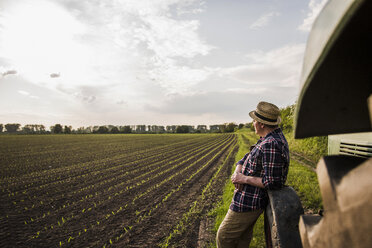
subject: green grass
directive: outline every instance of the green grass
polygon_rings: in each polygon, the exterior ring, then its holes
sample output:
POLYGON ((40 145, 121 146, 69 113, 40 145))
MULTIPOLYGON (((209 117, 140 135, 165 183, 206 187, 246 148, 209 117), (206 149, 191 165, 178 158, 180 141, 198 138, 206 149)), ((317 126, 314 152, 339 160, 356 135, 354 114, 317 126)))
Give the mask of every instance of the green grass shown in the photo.
POLYGON ((292 160, 289 169, 287 180, 287 185, 293 187, 299 196, 301 200, 305 212, 310 212, 317 213, 322 207, 322 201, 318 182, 316 173, 307 167, 303 166, 297 162, 292 160))
MULTIPOLYGON (((316 173, 310 169, 300 164, 293 160, 291 160, 286 184, 294 188, 301 200, 305 212, 318 212, 322 207, 322 203, 316 173)), ((221 223, 229 208, 233 195, 234 187, 229 178, 226 183, 222 199, 218 206, 209 214, 215 217, 215 223, 214 232, 216 233, 221 223)), ((256 143, 258 136, 248 129, 242 129, 237 132, 238 134, 239 149, 236 157, 236 161, 240 160, 249 150, 250 146, 256 143)), ((250 247, 257 248, 265 248, 264 225, 263 215, 261 215, 254 228, 253 238, 250 247)), ((290 146, 290 150, 295 149, 297 153, 303 151, 297 147, 307 142, 305 150, 311 148, 311 144, 313 145, 317 142, 316 138, 309 141, 289 142, 290 146)), ((311 152, 303 154, 314 160, 318 159, 319 153, 315 155, 311 152)), ((321 144, 317 146, 318 151, 325 148, 321 144)), ((214 243, 209 247, 217 247, 214 243)), ((293 137, 288 137, 292 141, 293 137)))
POLYGON ((294 152, 299 153, 303 156, 311 160, 315 163, 319 161, 320 157, 327 154, 328 136, 313 137, 302 139, 294 139, 294 115, 296 107, 296 103, 295 103, 280 110, 281 114, 282 121, 280 125, 285 134, 290 147, 290 150, 294 152))
POLYGON ((294 139, 292 131, 287 133, 285 133, 286 137, 287 140, 291 151, 301 154, 315 163, 317 163, 322 156, 327 155, 328 136, 316 137, 307 138, 303 139, 294 139))

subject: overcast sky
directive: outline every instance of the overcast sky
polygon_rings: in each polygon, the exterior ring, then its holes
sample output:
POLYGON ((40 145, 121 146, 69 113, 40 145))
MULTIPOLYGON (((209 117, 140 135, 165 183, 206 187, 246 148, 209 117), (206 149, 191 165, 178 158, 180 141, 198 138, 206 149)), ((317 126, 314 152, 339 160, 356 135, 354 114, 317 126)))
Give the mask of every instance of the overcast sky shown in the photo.
POLYGON ((251 121, 247 113, 255 108, 258 101, 268 101, 284 107, 294 103, 299 95, 299 80, 307 37, 313 21, 327 0, 0 0, 0 123, 43 124, 48 127, 54 124, 71 125, 75 128, 82 126, 111 124, 118 125, 153 124, 159 125, 186 124, 218 124, 227 122, 244 123, 251 121))

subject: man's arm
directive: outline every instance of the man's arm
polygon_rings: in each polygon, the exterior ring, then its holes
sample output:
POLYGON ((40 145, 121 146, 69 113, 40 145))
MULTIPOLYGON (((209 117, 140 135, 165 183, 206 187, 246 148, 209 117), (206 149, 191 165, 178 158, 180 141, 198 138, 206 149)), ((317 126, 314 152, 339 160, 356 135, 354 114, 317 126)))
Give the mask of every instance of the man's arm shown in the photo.
MULTIPOLYGON (((238 163, 236 166, 234 173, 234 174, 239 173, 241 173, 242 169, 242 164, 238 163)), ((233 182, 234 185, 236 190, 242 191, 243 187, 243 185, 238 183, 235 183, 233 182)))
MULTIPOLYGON (((233 175, 238 174, 242 174, 243 176, 242 172, 242 169, 243 165, 246 160, 247 158, 248 160, 249 153, 250 152, 246 153, 244 157, 240 160, 237 162, 235 170, 233 175)), ((236 190, 241 191, 243 190, 244 184, 245 183, 234 183, 233 179, 232 181, 234 185, 236 190)))
POLYGON ((264 184, 262 182, 262 178, 260 177, 247 176, 239 172, 237 172, 235 171, 231 178, 232 182, 235 184, 249 184, 253 186, 261 188, 265 188, 264 184))
POLYGON ((242 164, 237 164, 235 169, 234 173, 241 173, 242 169, 242 164))
POLYGON ((248 184, 252 185, 256 187, 264 188, 264 186, 262 182, 262 178, 259 177, 247 176, 243 174, 242 173, 242 166, 249 154, 248 152, 244 157, 244 158, 239 161, 238 162, 236 166, 235 171, 231 177, 232 182, 235 186, 236 189, 241 190, 243 190, 242 189, 244 185, 242 184, 248 184))
MULTIPOLYGON (((247 153, 246 153, 244 157, 236 163, 237 168, 236 169, 235 171, 237 171, 238 165, 242 166, 248 157, 249 156, 249 152, 247 153)), ((241 168, 243 167, 240 167, 240 171, 238 172, 241 172, 241 168)))

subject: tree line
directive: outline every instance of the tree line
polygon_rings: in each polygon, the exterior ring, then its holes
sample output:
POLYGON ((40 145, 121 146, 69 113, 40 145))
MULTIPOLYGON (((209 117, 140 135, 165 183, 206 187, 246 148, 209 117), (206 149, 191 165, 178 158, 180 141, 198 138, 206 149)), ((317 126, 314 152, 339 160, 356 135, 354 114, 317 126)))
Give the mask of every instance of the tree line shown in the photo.
POLYGON ((108 125, 97 126, 81 127, 74 129, 70 126, 58 124, 51 126, 48 131, 44 125, 36 124, 29 124, 22 126, 18 123, 0 124, 0 133, 35 134, 105 134, 112 133, 110 134, 125 133, 230 133, 247 126, 249 124, 244 124, 242 123, 238 125, 232 122, 231 123, 227 123, 208 126, 206 125, 197 125, 196 127, 191 125, 172 125, 168 126, 148 125, 126 125, 122 126, 108 125))
MULTIPOLYGON (((58 124, 53 125, 47 131, 45 125, 33 124, 28 124, 22 127, 21 124, 16 123, 6 124, 0 124, 0 133, 11 133, 34 134, 91 134, 104 134, 109 133, 113 134, 120 133, 226 133, 233 132, 244 127, 254 131, 253 122, 236 124, 232 122, 231 123, 227 123, 207 126, 208 125, 204 125, 190 126, 192 125, 172 125, 168 126, 150 125, 127 125, 121 126, 109 125, 97 126, 81 127, 74 129, 70 126, 58 124)), ((296 103, 280 109, 282 121, 280 126, 285 133, 293 133, 293 124, 294 112, 296 105, 296 103)))

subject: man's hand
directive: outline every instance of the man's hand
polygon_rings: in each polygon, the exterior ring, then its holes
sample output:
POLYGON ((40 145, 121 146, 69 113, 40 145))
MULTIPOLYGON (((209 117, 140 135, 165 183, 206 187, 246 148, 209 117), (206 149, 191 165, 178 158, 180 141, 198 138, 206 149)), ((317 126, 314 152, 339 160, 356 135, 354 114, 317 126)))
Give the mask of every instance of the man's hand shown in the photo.
POLYGON ((234 185, 236 190, 237 189, 238 191, 242 191, 244 186, 242 182, 243 181, 238 181, 237 178, 240 178, 240 175, 244 175, 243 174, 239 172, 235 172, 231 177, 231 181, 234 185))
POLYGON ((241 173, 237 172, 235 172, 231 177, 231 179, 232 183, 237 184, 244 184, 246 183, 245 179, 245 175, 241 173))

